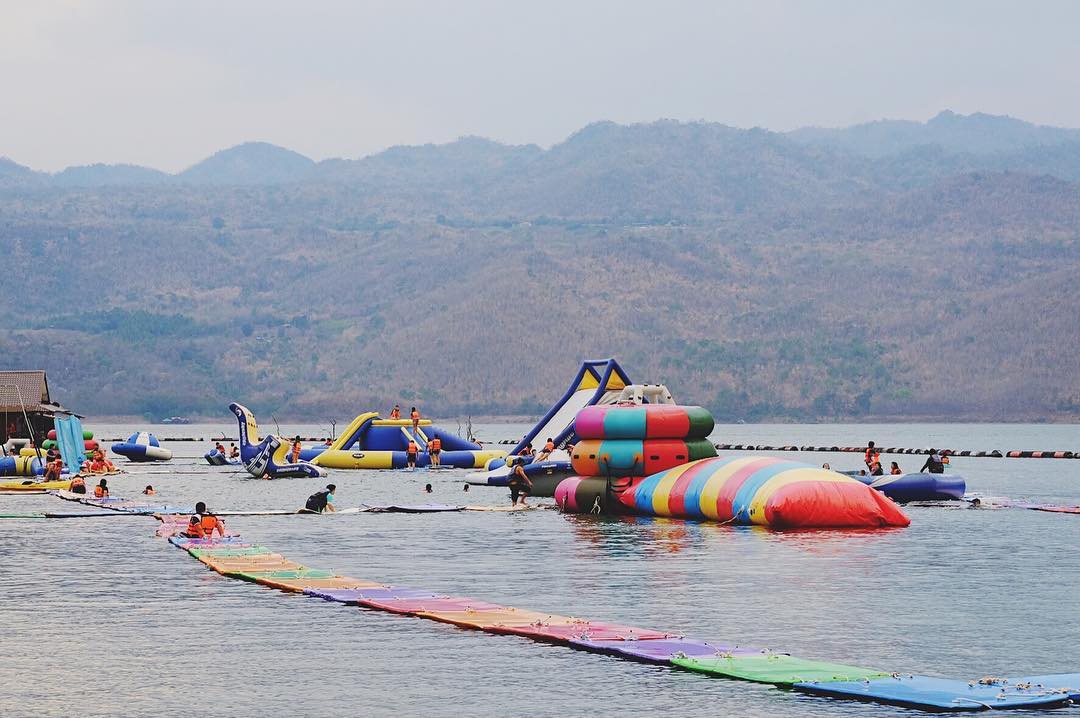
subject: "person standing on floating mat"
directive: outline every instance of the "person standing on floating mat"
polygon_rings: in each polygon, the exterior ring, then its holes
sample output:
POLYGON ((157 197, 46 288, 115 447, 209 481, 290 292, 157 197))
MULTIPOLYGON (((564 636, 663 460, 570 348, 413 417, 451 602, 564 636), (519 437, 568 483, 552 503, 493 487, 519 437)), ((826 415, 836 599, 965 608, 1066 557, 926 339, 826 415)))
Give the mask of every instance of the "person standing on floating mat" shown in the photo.
POLYGON ((301 510, 301 513, 315 513, 334 512, 336 509, 333 503, 335 497, 333 493, 336 489, 336 485, 331 484, 311 495, 306 501, 305 508, 301 510))
POLYGON ((511 493, 512 507, 519 505, 519 494, 520 496, 520 506, 526 507, 526 500, 531 493, 532 483, 525 471, 523 463, 519 460, 514 462, 514 468, 509 477, 508 484, 511 493))
POLYGON ((442 440, 436 437, 430 440, 428 444, 428 451, 431 462, 431 466, 437 467, 441 465, 441 461, 440 457, 442 440))
POLYGON ((406 451, 406 458, 407 468, 412 469, 416 468, 418 452, 418 444, 413 440, 409 440, 406 451))

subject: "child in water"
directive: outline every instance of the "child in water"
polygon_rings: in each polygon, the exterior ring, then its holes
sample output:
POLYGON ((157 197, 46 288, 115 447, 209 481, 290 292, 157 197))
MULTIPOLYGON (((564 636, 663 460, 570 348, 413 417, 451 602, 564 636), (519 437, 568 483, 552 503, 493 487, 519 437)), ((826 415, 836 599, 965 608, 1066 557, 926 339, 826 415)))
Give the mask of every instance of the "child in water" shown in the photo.
POLYGON ((142 493, 148 496, 152 496, 156 494, 156 492, 152 486, 153 485, 147 485, 142 493))
POLYGON ((426 484, 423 490, 426 493, 430 494, 433 492, 433 488, 431 484, 429 483, 427 484, 426 484))

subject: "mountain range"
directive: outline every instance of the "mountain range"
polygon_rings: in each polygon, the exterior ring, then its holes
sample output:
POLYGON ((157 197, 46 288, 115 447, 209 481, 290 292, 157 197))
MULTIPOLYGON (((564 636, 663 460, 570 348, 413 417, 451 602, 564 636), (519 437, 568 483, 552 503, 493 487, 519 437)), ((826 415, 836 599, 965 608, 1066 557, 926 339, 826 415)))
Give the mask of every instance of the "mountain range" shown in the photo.
POLYGON ((431 413, 535 414, 555 399, 582 358, 614 355, 638 381, 665 381, 681 401, 705 404, 722 420, 847 419, 1068 420, 1080 416, 1080 336, 1075 319, 1080 238, 1080 131, 1034 125, 1007 117, 942 113, 926 122, 882 121, 841 129, 808 128, 785 133, 704 123, 591 124, 551 148, 506 145, 471 136, 445 145, 396 147, 366 158, 317 161, 263 142, 226 149, 175 175, 129 165, 93 165, 47 175, 0 158, 0 237, 9 273, 22 279, 0 283, 0 299, 17 310, 0 317, 0 354, 12 368, 46 367, 57 398, 86 412, 129 415, 220 414, 231 399, 296 418, 340 417, 398 402, 421 402, 431 413))

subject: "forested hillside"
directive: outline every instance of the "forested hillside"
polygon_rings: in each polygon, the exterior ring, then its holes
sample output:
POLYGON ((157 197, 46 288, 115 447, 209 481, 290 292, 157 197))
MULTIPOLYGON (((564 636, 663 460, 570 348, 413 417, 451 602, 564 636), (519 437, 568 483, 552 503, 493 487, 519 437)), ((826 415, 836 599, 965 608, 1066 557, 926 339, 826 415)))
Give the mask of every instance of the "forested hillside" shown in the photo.
POLYGON ((90 414, 221 414, 231 399, 292 419, 340 417, 398 402, 420 402, 430 413, 536 413, 557 398, 582 358, 616 356, 637 381, 665 381, 680 400, 704 404, 725 420, 900 417, 997 420, 1080 417, 1080 289, 1080 133, 983 115, 948 115, 927 122, 776 133, 706 123, 591 124, 555 147, 509 146, 471 137, 443 146, 399 147, 364 159, 316 161, 260 142, 226 150, 175 176, 130 166, 72 168, 51 176, 0 159, 0 241, 6 280, 0 283, 0 366, 45 368, 55 397, 90 414))

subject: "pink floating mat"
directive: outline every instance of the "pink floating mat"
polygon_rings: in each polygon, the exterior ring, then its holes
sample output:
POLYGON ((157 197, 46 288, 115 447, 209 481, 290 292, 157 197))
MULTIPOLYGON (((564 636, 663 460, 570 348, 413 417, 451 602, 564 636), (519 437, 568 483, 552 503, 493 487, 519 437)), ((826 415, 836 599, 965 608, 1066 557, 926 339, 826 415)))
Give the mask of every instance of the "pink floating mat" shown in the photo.
POLYGON ((498 610, 506 607, 465 597, 442 597, 440 598, 402 598, 398 599, 376 598, 362 598, 358 600, 358 604, 369 608, 403 614, 415 614, 423 612, 464 611, 472 610, 477 611, 498 610))
POLYGON ((570 641, 571 647, 652 663, 669 663, 671 658, 676 657, 698 658, 725 655, 739 656, 763 654, 763 650, 758 648, 727 645, 686 638, 660 638, 662 639, 613 640, 575 639, 570 641))
POLYGON ((571 623, 540 622, 524 625, 505 625, 491 627, 492 632, 523 636, 552 642, 567 643, 577 640, 636 641, 675 638, 674 634, 617 624, 591 621, 575 621, 571 623))

